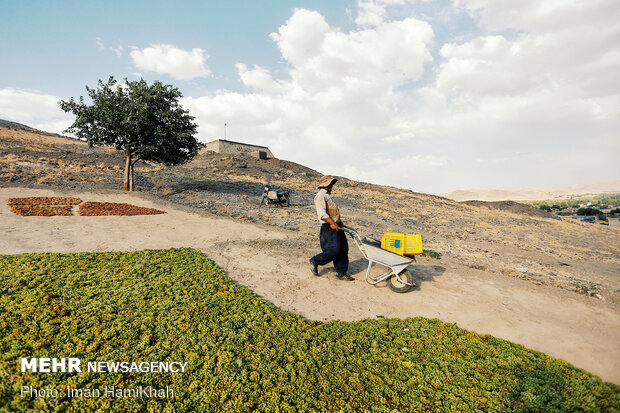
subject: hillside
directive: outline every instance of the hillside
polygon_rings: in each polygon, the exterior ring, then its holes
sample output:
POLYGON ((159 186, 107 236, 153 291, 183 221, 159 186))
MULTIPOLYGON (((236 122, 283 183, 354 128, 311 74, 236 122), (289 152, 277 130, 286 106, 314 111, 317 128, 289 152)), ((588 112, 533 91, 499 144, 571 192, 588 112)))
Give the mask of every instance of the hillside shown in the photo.
POLYGON ((246 156, 226 156, 205 152, 187 165, 171 168, 145 164, 137 165, 137 193, 130 194, 122 192, 122 157, 108 148, 89 148, 86 144, 68 139, 0 128, 0 197, 74 195, 86 200, 132 203, 170 211, 154 220, 146 219, 105 218, 87 221, 61 217, 43 220, 27 219, 11 214, 3 200, 0 206, 6 238, 0 241, 0 250, 6 253, 57 251, 98 251, 189 246, 201 250, 223 267, 229 276, 281 308, 314 320, 361 320, 367 318, 421 316, 440 319, 482 333, 489 333, 564 359, 620 384, 617 323, 620 318, 620 248, 620 230, 613 228, 529 215, 530 207, 511 204, 506 211, 491 205, 469 205, 438 196, 341 179, 333 193, 347 223, 371 239, 379 239, 384 232, 422 233, 425 250, 441 254, 441 260, 421 256, 410 270, 418 287, 409 293, 400 295, 366 285, 363 280, 367 264, 354 245, 350 245, 351 272, 357 281, 346 285, 333 279, 330 267, 322 269, 320 280, 308 274, 307 258, 318 251, 316 215, 312 201, 320 173, 294 163, 276 159, 262 160, 246 156), (258 207, 264 184, 291 189, 293 205, 288 208, 258 207))
MULTIPOLYGON (((362 183, 342 178, 333 194, 341 206, 348 225, 359 229, 370 238, 379 239, 384 232, 422 233, 425 247, 455 259, 459 264, 505 276, 525 278, 537 283, 548 284, 596 297, 615 304, 620 303, 620 281, 616 275, 620 264, 620 232, 612 228, 556 220, 551 217, 527 215, 528 206, 510 208, 524 213, 514 213, 498 209, 492 205, 468 205, 445 198, 396 188, 362 183)), ((294 163, 277 159, 261 160, 244 155, 228 156, 207 152, 197 156, 190 164, 170 168, 141 164, 137 166, 137 189, 168 201, 210 213, 287 229, 312 237, 316 229, 312 202, 320 173, 294 163), (268 184, 291 190, 293 206, 289 208, 258 207, 263 185, 268 184)), ((122 158, 109 148, 90 148, 84 143, 65 138, 44 136, 30 132, 0 128, 0 183, 12 186, 51 187, 62 189, 117 190, 122 187, 122 158)))
POLYGON ((504 201, 513 201, 560 200, 578 197, 589 197, 603 194, 614 193, 620 193, 620 181, 611 181, 609 182, 595 182, 588 184, 579 184, 559 189, 545 191, 528 189, 512 191, 502 190, 460 190, 451 192, 444 195, 445 197, 458 201, 485 201, 489 202, 504 201))
POLYGON ((78 140, 73 138, 54 133, 47 132, 37 129, 31 127, 23 124, 6 120, 0 119, 0 128, 12 129, 18 131, 22 131, 29 132, 40 135, 44 136, 59 137, 64 138, 70 140, 78 140))

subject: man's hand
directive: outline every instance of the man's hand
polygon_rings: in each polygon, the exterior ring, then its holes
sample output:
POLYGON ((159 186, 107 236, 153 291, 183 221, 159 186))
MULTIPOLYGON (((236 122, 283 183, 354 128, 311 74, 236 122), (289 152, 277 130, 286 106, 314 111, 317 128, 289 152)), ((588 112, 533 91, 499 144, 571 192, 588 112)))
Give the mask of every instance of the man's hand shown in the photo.
POLYGON ((325 218, 323 218, 324 221, 328 223, 329 223, 331 229, 338 231, 338 225, 329 217, 325 218))

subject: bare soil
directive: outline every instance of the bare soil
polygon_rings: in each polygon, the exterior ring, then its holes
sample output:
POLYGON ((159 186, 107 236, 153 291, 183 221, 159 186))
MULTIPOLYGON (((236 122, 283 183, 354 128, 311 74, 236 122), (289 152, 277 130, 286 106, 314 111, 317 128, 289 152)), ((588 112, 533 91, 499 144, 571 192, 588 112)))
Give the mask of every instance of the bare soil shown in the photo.
POLYGON ((478 207, 485 207, 491 209, 495 209, 513 212, 519 214, 524 214, 537 217, 550 218, 559 220, 560 218, 551 213, 532 206, 512 201, 495 201, 491 202, 485 201, 464 201, 461 203, 468 205, 478 207))

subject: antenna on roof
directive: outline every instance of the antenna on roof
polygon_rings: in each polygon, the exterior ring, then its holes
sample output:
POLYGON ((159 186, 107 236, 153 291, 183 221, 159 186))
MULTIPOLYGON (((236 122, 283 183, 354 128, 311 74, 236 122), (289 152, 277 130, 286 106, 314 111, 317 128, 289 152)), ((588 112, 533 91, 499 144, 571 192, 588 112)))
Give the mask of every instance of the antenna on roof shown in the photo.
POLYGON ((226 140, 226 129, 227 125, 228 124, 224 123, 224 140, 226 140))

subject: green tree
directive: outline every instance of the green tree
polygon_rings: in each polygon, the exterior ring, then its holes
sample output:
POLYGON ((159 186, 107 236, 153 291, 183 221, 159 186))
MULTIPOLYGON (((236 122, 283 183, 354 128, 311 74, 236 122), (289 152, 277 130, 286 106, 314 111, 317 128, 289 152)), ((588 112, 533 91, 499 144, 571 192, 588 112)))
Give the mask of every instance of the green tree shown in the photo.
POLYGON ((594 216, 600 213, 601 211, 596 208, 592 207, 585 207, 587 208, 582 208, 578 209, 577 214, 577 215, 586 216, 594 216))
POLYGON ((73 133, 79 138, 87 141, 90 146, 97 145, 113 146, 125 155, 124 190, 134 191, 134 165, 139 160, 163 163, 167 165, 178 165, 191 160, 197 153, 200 145, 195 136, 197 127, 189 113, 178 104, 182 95, 178 89, 157 81, 150 85, 144 80, 130 82, 126 78, 124 84, 119 83, 111 76, 106 84, 99 80, 95 90, 85 86, 93 104, 87 105, 81 95, 78 102, 72 98, 68 101, 60 100, 59 104, 62 110, 76 114, 76 121, 65 131, 73 133))

